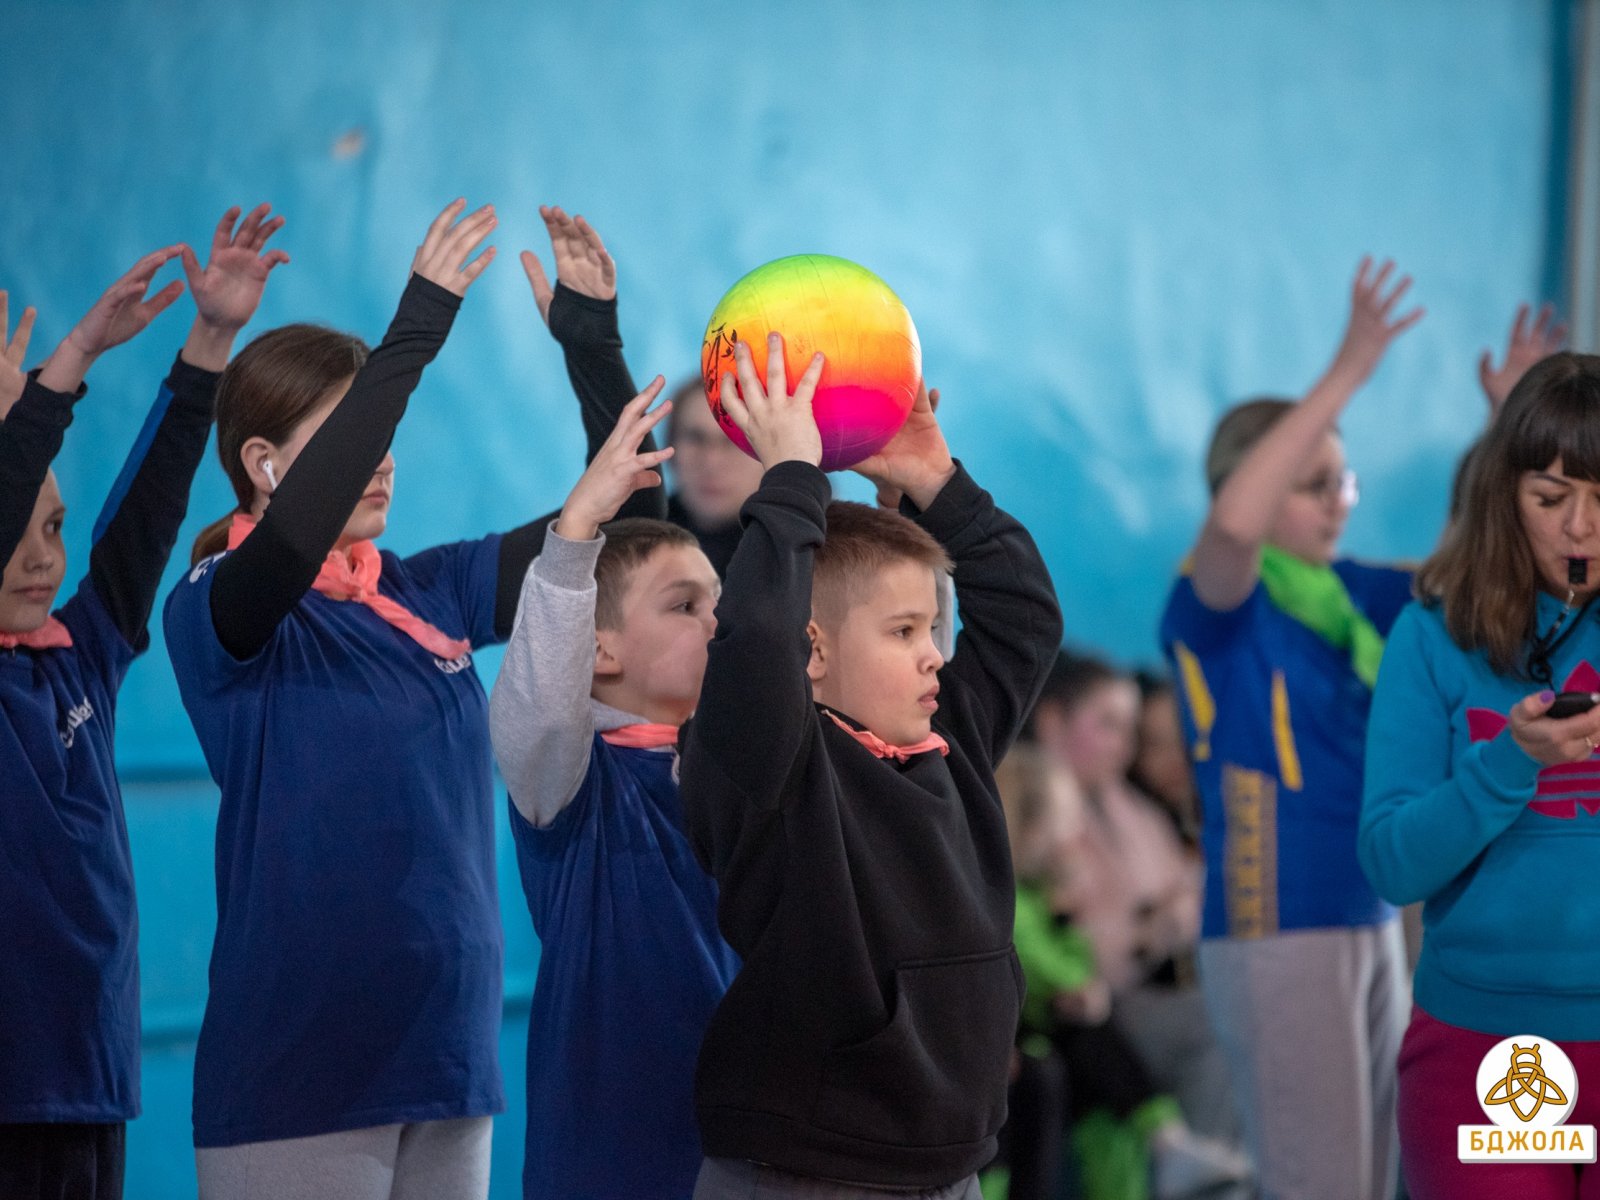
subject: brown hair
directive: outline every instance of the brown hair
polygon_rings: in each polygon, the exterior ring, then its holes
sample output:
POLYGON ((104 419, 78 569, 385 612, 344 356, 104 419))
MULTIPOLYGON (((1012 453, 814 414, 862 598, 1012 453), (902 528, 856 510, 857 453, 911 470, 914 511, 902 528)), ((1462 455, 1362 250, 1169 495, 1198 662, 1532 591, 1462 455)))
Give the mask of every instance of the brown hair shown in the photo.
POLYGON ((839 501, 830 503, 826 512, 826 536, 814 555, 812 610, 818 621, 837 626, 850 608, 864 599, 882 568, 907 561, 928 567, 936 573, 953 571, 953 565, 943 547, 925 530, 898 513, 858 503, 839 501))
POLYGON ((634 517, 612 521, 603 527, 606 539, 596 562, 595 575, 597 590, 595 620, 597 629, 618 629, 622 620, 622 606, 633 571, 662 546, 681 545, 698 548, 699 544, 693 533, 679 526, 658 519, 634 517))
POLYGON ((1565 476, 1600 484, 1600 356, 1560 352, 1537 363, 1518 382, 1462 472, 1460 508, 1444 534, 1439 547, 1416 574, 1416 594, 1441 607, 1449 635, 1463 650, 1483 650, 1492 668, 1502 674, 1526 675, 1523 649, 1534 630, 1539 575, 1521 518, 1519 494, 1522 473, 1547 469, 1559 457, 1565 476))
POLYGON ((1064 715, 1070 714, 1096 689, 1106 684, 1132 681, 1132 676, 1093 654, 1079 653, 1064 647, 1058 650, 1037 700, 1025 723, 1024 736, 1037 737, 1035 718, 1039 710, 1046 705, 1053 705, 1064 715))
POLYGON ((1219 491, 1223 483, 1258 440, 1295 406, 1293 401, 1277 398, 1258 398, 1239 403, 1225 412, 1215 427, 1206 456, 1205 469, 1208 486, 1212 496, 1219 491))
MULTIPOLYGON (((302 323, 284 326, 259 335, 232 359, 219 379, 216 400, 217 448, 224 469, 232 485, 240 509, 249 508, 255 490, 241 459, 242 445, 256 436, 278 445, 288 440, 300 423, 328 398, 329 392, 347 382, 364 363, 370 350, 360 338, 322 326, 302 323)), ((233 512, 203 529, 193 547, 191 565, 226 548, 233 512)))
POLYGON ((707 405, 703 378, 697 374, 681 381, 666 397, 673 406, 667 417, 665 436, 667 445, 675 446, 680 428, 680 413, 684 406, 691 404, 707 405))

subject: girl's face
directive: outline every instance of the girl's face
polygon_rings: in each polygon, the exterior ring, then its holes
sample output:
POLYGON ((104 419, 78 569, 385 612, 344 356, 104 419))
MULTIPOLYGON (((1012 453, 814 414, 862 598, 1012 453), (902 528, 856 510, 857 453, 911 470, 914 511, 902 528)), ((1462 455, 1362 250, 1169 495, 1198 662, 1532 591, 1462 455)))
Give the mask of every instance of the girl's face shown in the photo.
MULTIPOLYGON (((276 484, 281 485, 296 460, 342 399, 352 380, 346 380, 332 391, 329 398, 302 421, 282 444, 274 445, 261 438, 248 439, 241 451, 243 462, 257 490, 251 511, 258 516, 265 511, 276 484), (265 463, 270 463, 272 474, 268 474, 265 463)), ((394 489, 395 459, 390 451, 385 454, 344 528, 336 545, 341 550, 356 542, 375 539, 384 532, 394 489)))
POLYGON ((66 559, 62 535, 62 527, 66 512, 53 472, 48 472, 23 537, 0 576, 0 632, 15 634, 31 633, 40 628, 48 618, 66 571, 66 559))
POLYGON ((1525 471, 1519 479, 1517 499, 1520 517, 1543 589, 1564 598, 1568 590, 1568 563, 1571 558, 1585 559, 1587 567, 1587 585, 1572 589, 1584 599, 1600 585, 1600 484, 1566 476, 1559 456, 1544 471, 1525 471))
POLYGON ((1358 499, 1354 474, 1348 470, 1340 438, 1329 432, 1302 466, 1278 512, 1268 534, 1268 541, 1275 546, 1309 563, 1327 565, 1332 562, 1351 510, 1358 499))
POLYGON ((1139 777, 1157 794, 1155 798, 1180 811, 1193 804, 1194 787, 1175 696, 1169 689, 1152 693, 1142 706, 1138 734, 1138 747, 1135 765, 1139 777))
POLYGON ((1060 746, 1066 762, 1084 789, 1092 794, 1124 777, 1134 757, 1140 704, 1137 686, 1131 679, 1117 678, 1092 687, 1064 717, 1060 746))

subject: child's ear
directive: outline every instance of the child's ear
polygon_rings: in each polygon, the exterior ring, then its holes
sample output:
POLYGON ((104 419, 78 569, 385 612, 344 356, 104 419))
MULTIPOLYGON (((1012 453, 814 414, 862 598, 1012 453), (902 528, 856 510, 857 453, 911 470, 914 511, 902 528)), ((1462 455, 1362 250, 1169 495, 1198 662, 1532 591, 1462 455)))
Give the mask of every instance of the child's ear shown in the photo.
POLYGON ((828 652, 825 635, 815 620, 808 621, 806 632, 811 643, 811 652, 807 665, 807 674, 813 685, 820 683, 827 675, 828 652))
POLYGON ((619 676, 622 672, 622 665, 614 653, 615 630, 597 630, 594 669, 595 678, 603 678, 619 676))

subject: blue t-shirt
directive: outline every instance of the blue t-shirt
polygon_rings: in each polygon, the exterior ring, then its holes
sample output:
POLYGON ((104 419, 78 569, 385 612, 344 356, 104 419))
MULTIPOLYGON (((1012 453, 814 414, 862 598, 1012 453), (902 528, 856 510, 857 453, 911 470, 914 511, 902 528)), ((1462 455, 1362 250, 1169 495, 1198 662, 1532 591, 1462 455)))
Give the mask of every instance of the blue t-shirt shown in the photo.
MULTIPOLYGON (((1160 640, 1172 666, 1203 816, 1202 839, 1207 868, 1202 937, 1257 938, 1285 930, 1374 925, 1393 917, 1393 909, 1377 895, 1358 864, 1355 841, 1361 802, 1366 728, 1372 693, 1354 672, 1348 655, 1273 604, 1261 582, 1237 609, 1219 613, 1203 605, 1186 574, 1175 584, 1161 621, 1160 640)), ((1354 603, 1382 634, 1387 632, 1410 597, 1410 572, 1341 560, 1333 565, 1354 603)))
MULTIPOLYGON (((1424 940, 1413 989, 1418 1005, 1442 1022, 1497 1036, 1531 1034, 1572 1041, 1600 1041, 1600 908, 1592 891, 1600 854, 1600 757, 1544 768, 1519 747, 1509 732, 1509 711, 1540 685, 1494 671, 1482 651, 1463 651, 1450 637, 1439 610, 1414 604, 1403 613, 1389 640, 1373 702, 1360 839, 1361 860, 1380 892, 1398 904, 1423 901, 1424 940)), ((1555 690, 1600 691, 1600 618, 1592 613, 1553 654, 1555 690)), ((1551 596, 1539 596, 1536 622, 1541 631, 1552 627, 1563 606, 1551 596)))
POLYGON ((139 1114, 137 921, 127 829, 113 759, 115 698, 134 654, 87 580, 57 614, 74 639, 71 648, 0 650, 0 1122, 122 1122, 139 1114))
MULTIPOLYGON (((502 1005, 502 939, 495 888, 493 798, 486 695, 469 658, 441 660, 363 605, 308 592, 257 655, 239 663, 218 643, 208 596, 219 556, 201 562, 172 592, 165 611, 166 638, 184 702, 221 795, 216 860, 218 921, 210 968, 210 992, 196 1051, 195 1145, 209 1148, 403 1122, 487 1115, 504 1107, 496 1053, 502 1005)), ((385 551, 379 589, 440 630, 479 646, 492 642, 499 536, 435 548, 403 560, 385 551)))
POLYGON ((546 829, 534 828, 512 805, 511 817, 523 887, 542 950, 530 1017, 527 1075, 529 1104, 523 1194, 543 1200, 608 1200, 617 1197, 687 1200, 703 1160, 693 1105, 694 1068, 705 1027, 739 967, 716 927, 716 883, 701 870, 688 843, 672 753, 610 746, 596 734, 588 772, 575 798, 546 829))

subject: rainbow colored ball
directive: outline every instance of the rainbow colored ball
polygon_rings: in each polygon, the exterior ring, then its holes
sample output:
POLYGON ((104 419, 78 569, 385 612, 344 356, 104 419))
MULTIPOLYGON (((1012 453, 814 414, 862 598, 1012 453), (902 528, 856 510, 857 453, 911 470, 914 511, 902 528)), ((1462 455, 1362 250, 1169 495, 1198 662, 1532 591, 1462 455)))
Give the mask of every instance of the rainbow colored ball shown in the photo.
POLYGON ((907 309, 889 287, 871 271, 845 259, 824 255, 795 255, 769 262, 740 278, 716 306, 707 327, 701 357, 703 384, 712 412, 726 435, 748 454, 755 456, 747 439, 728 416, 719 398, 724 374, 736 376, 732 346, 739 340, 748 345, 758 377, 765 386, 769 333, 783 335, 786 375, 791 391, 818 350, 826 360, 812 404, 823 443, 822 469, 835 470, 851 466, 883 449, 905 423, 921 383, 921 352, 917 332, 907 309))

